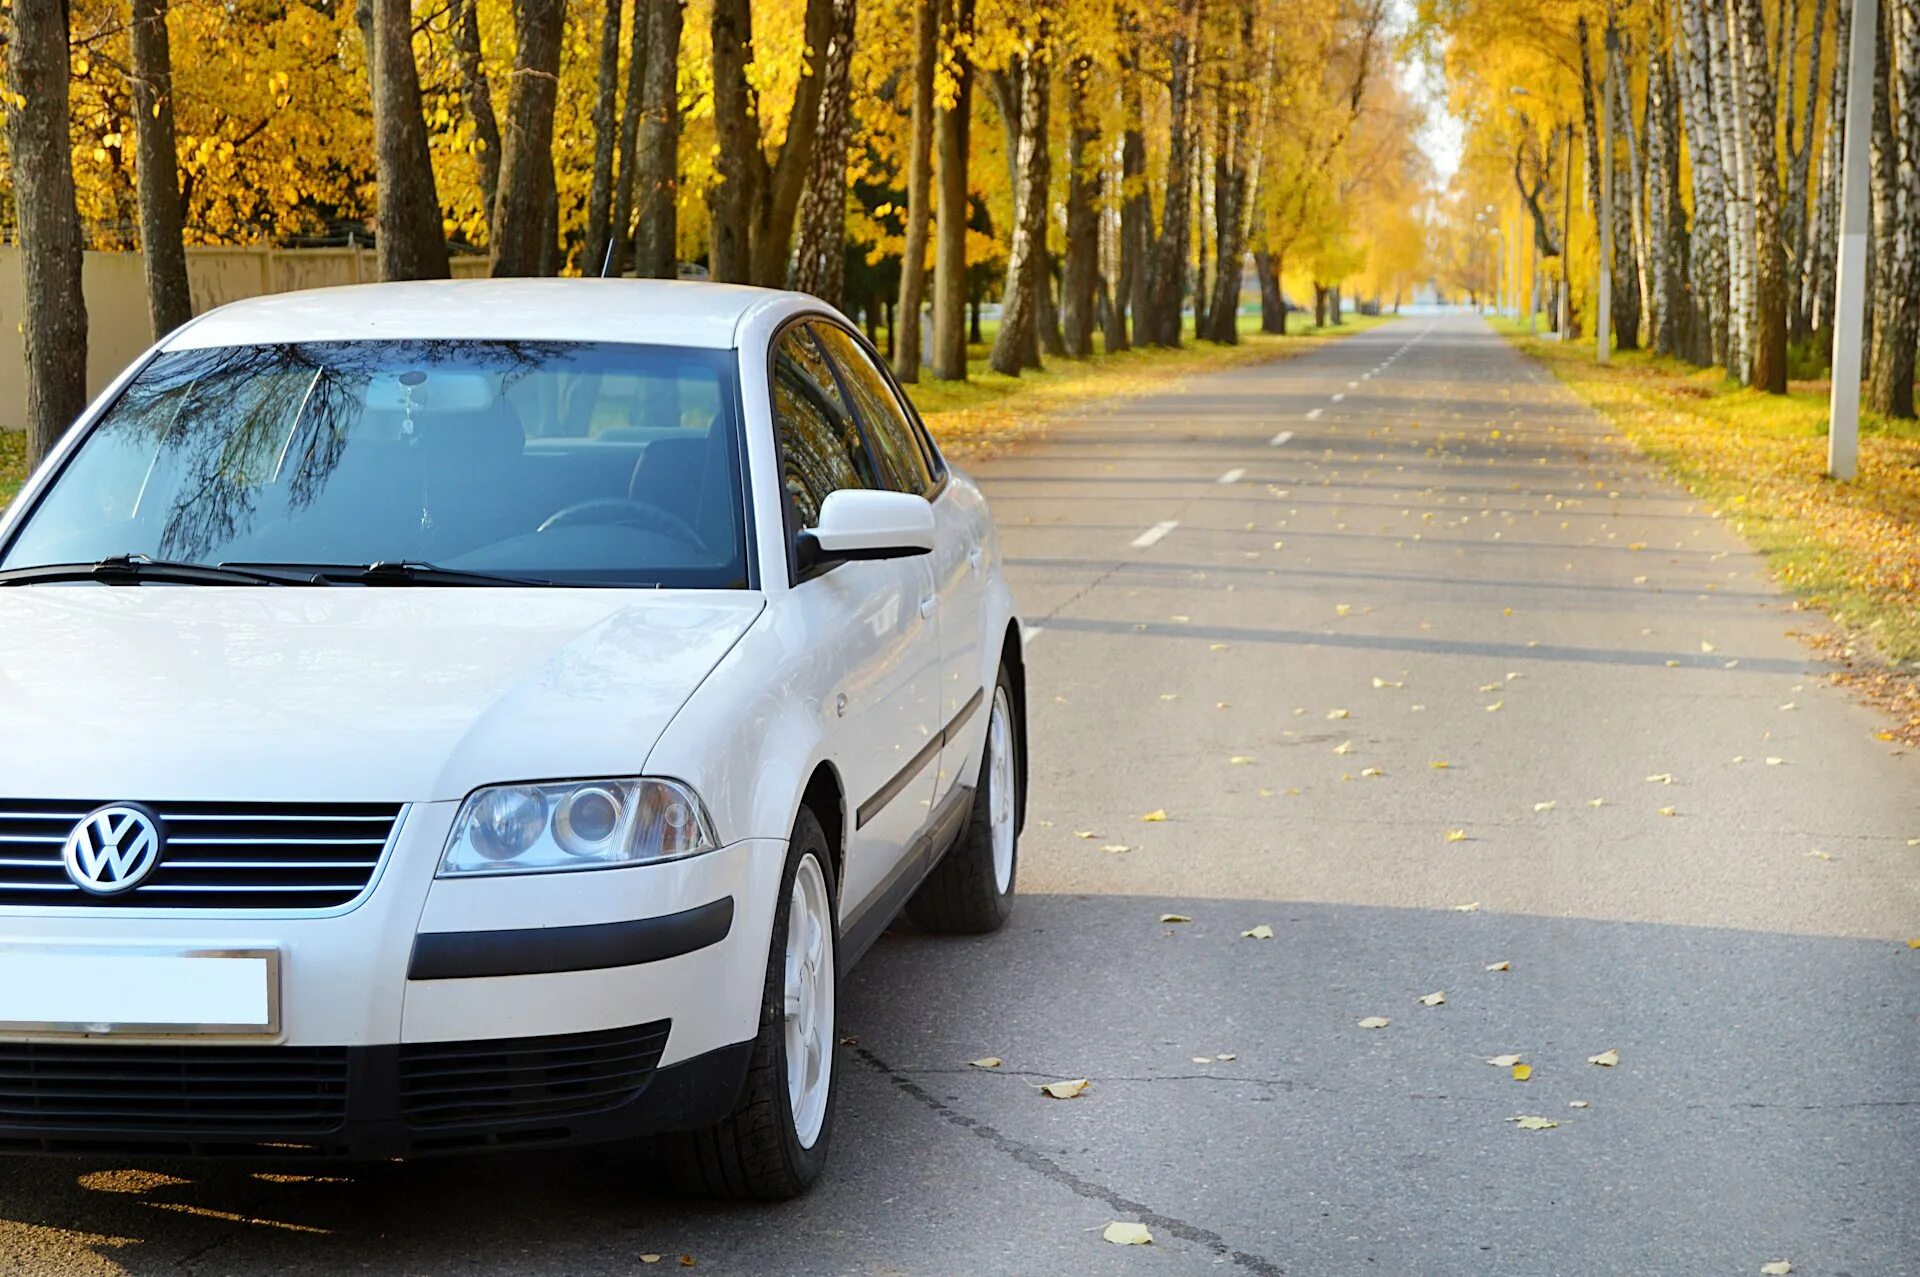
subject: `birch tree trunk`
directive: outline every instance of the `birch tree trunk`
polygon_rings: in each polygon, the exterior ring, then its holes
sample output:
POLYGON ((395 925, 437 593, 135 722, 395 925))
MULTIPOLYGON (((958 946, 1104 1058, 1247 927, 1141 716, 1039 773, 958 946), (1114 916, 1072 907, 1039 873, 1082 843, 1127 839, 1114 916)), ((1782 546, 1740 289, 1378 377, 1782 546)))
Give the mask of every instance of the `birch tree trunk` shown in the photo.
POLYGON ((1647 153, 1648 222, 1651 282, 1655 310, 1654 350, 1663 355, 1683 355, 1686 350, 1685 334, 1689 320, 1682 285, 1685 256, 1683 242, 1684 215, 1678 201, 1678 155, 1673 86, 1666 47, 1656 38, 1648 48, 1647 153))
POLYGON ((1875 294, 1887 300, 1873 336, 1874 354, 1867 390, 1872 409, 1897 418, 1913 418, 1916 339, 1920 337, 1920 300, 1914 291, 1920 283, 1920 226, 1915 225, 1920 216, 1920 14, 1911 3, 1893 3, 1883 9, 1883 28, 1886 32, 1887 106, 1891 160, 1891 181, 1887 199, 1891 223, 1885 275, 1875 283, 1875 294))
POLYGON ((1870 252, 1867 276, 1867 308, 1863 335, 1869 383, 1873 380, 1873 369, 1886 355, 1879 337, 1889 324, 1893 300, 1890 281, 1894 278, 1893 260, 1896 234, 1896 156, 1889 95, 1890 27, 1884 4, 1879 11, 1880 29, 1876 40, 1869 152, 1870 252))
POLYGON ((1093 354, 1094 308, 1099 269, 1099 134, 1097 118, 1089 102, 1088 83, 1092 68, 1091 59, 1084 55, 1075 58, 1068 71, 1069 138, 1065 234, 1066 242, 1061 306, 1065 352, 1068 357, 1083 358, 1093 354))
POLYGON ((1790 163, 1783 218, 1788 254, 1789 340, 1804 339, 1812 329, 1811 308, 1805 283, 1809 266, 1809 222, 1808 195, 1814 127, 1820 101, 1823 38, 1828 0, 1816 0, 1803 107, 1798 128, 1793 127, 1791 101, 1782 102, 1783 113, 1789 117, 1788 146, 1790 163))
POLYGON ((994 372, 1016 376, 1026 368, 1041 366, 1036 351, 1042 271, 1045 267, 1045 240, 1047 203, 1050 181, 1048 145, 1049 131, 1050 68, 1045 48, 1046 34, 1044 17, 1032 51, 1024 64, 1019 97, 1020 140, 1016 158, 1015 217, 1010 246, 1000 327, 988 361, 994 372))
POLYGON ((1837 0, 1836 11, 1836 46, 1828 93, 1828 103, 1822 138, 1818 186, 1804 287, 1810 328, 1822 349, 1830 345, 1838 234, 1839 166, 1846 98, 1847 70, 1845 43, 1851 24, 1852 0, 1837 0))
POLYGON ((88 321, 82 287, 84 241, 77 210, 71 155, 67 5, 62 0, 13 0, 7 70, 7 87, 20 97, 4 107, 20 238, 27 387, 27 463, 36 467, 85 407, 88 321))
MULTIPOLYGON (((490 235, 492 252, 491 274, 496 277, 530 276, 541 273, 542 258, 552 251, 547 229, 553 129, 566 0, 515 0, 516 53, 514 75, 508 102, 508 119, 490 235)), ((381 4, 396 5, 405 15, 408 0, 376 0, 381 4)))
POLYGON ((680 119, 678 76, 686 0, 640 0, 634 21, 638 27, 645 12, 645 67, 637 155, 633 168, 638 222, 634 237, 634 266, 639 277, 671 279, 678 277, 678 224, 680 119))
POLYGON ((1729 36, 1725 11, 1717 0, 1699 0, 1708 10, 1706 22, 1711 70, 1709 79, 1726 182, 1726 210, 1729 275, 1729 306, 1726 363, 1729 374, 1745 382, 1749 373, 1749 332, 1754 279, 1751 176, 1744 157, 1748 138, 1741 107, 1746 95, 1737 88, 1738 42, 1729 36))
MULTIPOLYGON (((622 19, 622 0, 603 0, 596 98, 591 118, 594 145, 588 204, 588 224, 581 269, 584 274, 596 276, 605 271, 610 260, 614 204, 613 194, 615 146, 620 132, 615 114, 619 104, 619 68, 622 19)), ((624 185, 630 171, 625 166, 619 171, 624 185)), ((632 160, 629 152, 622 157, 625 162, 632 160)), ((635 27, 641 26, 637 11, 635 27)))
POLYGON ((851 133, 850 70, 857 15, 857 0, 833 0, 833 28, 825 50, 812 161, 801 201, 798 240, 792 286, 839 307, 844 289, 846 245, 847 158, 851 133))
POLYGON ((939 7, 936 0, 916 0, 914 14, 913 96, 911 106, 911 131, 907 170, 908 208, 895 327, 897 331, 893 367, 896 377, 904 383, 917 382, 922 359, 920 322, 926 281, 926 253, 931 217, 935 70, 938 62, 939 7))
POLYGON ((941 41, 955 78, 952 108, 940 110, 936 123, 938 147, 938 211, 934 289, 934 347, 932 364, 935 377, 942 380, 967 380, 967 315, 970 295, 966 255, 966 231, 970 213, 968 174, 973 68, 968 52, 972 37, 974 0, 940 0, 941 41))
POLYGON ((478 0, 454 0, 455 9, 449 16, 463 106, 474 132, 486 219, 490 227, 497 193, 502 145, 489 83, 484 69, 477 12, 478 0))
POLYGON ((1611 65, 1618 126, 1626 141, 1628 199, 1625 203, 1624 242, 1617 193, 1620 185, 1616 178, 1616 245, 1626 242, 1631 248, 1632 274, 1624 290, 1616 285, 1615 296, 1626 300, 1626 306, 1615 305, 1616 330, 1622 320, 1630 319, 1633 342, 1620 342, 1620 349, 1638 348, 1643 317, 1651 330, 1659 321, 1652 311, 1655 303, 1650 286, 1648 236, 1643 191, 1644 173, 1627 83, 1632 56, 1631 46, 1622 39, 1611 65))
POLYGON ((179 180, 166 0, 132 0, 130 39, 140 234, 152 335, 157 340, 193 317, 183 238, 183 212, 179 180))
POLYGON ((1697 0, 1682 0, 1684 48, 1677 64, 1683 76, 1684 116, 1694 200, 1689 264, 1696 317, 1694 346, 1687 356, 1698 365, 1724 364, 1728 357, 1730 300, 1725 175, 1712 88, 1711 50, 1703 5, 1697 0))
POLYGON ((1782 235, 1780 178, 1777 159, 1774 75, 1768 60, 1767 32, 1761 0, 1732 0, 1738 14, 1744 73, 1745 121, 1748 130, 1747 157, 1753 196, 1754 317, 1749 382, 1772 394, 1786 394, 1788 374, 1786 245, 1782 235))
POLYGON ((409 0, 363 0, 357 11, 368 51, 375 144, 377 255, 380 278, 387 280, 448 278, 449 272, 442 218, 432 166, 412 45, 412 20, 409 0))

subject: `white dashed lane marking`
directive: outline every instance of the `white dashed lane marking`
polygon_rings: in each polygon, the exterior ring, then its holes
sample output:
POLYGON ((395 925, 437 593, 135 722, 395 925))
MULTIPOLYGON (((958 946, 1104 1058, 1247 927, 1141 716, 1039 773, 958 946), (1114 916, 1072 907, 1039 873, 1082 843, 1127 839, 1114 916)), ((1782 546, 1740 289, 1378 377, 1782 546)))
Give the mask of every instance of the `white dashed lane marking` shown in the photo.
POLYGON ((1157 543, 1178 526, 1178 520, 1168 520, 1156 524, 1134 539, 1130 544, 1136 548, 1147 548, 1157 543))
POLYGON ((1281 446, 1287 443, 1293 436, 1293 431, 1281 431, 1272 438, 1270 442, 1271 446, 1281 446))
POLYGON ((1323 408, 1314 408, 1304 414, 1306 420, 1317 420, 1323 412, 1323 408))
POLYGON ((1216 482, 1223 485, 1230 485, 1236 483, 1243 477, 1245 472, 1244 468, 1234 468, 1227 471, 1216 482))

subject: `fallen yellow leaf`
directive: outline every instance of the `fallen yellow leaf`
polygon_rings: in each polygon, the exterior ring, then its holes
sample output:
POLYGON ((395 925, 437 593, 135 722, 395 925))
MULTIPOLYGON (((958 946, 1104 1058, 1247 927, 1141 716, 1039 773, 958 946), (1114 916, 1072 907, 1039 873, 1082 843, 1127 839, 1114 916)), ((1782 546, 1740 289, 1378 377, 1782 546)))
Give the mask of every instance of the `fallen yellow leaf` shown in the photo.
POLYGON ((1422 996, 1418 1000, 1421 1004, 1429 1007, 1442 1005, 1447 1001, 1443 992, 1438 991, 1422 996))
POLYGON ((1429 767, 1436 770, 1443 770, 1448 769, 1450 765, 1447 761, 1441 760, 1434 760, 1429 762, 1429 767))
POLYGON ((1099 836, 1098 832, 1091 830, 1074 830, 1074 836, 1079 839, 1089 840, 1099 836))
POLYGON ((1480 907, 1479 902, 1476 901, 1452 906, 1453 910, 1459 912, 1476 912, 1480 907))
POLYGON ((1045 1084, 1037 1088, 1049 1097, 1064 1100, 1080 1096, 1090 1085, 1090 1080, 1082 1078, 1045 1084))
POLYGON ((1540 1116, 1525 1115, 1507 1118, 1507 1121, 1516 1123, 1521 1130, 1545 1130, 1557 1128, 1558 1123, 1540 1116))
POLYGON ((1485 1062, 1490 1065, 1502 1068, 1511 1068, 1521 1063, 1522 1057, 1517 1054, 1506 1054, 1487 1058, 1485 1062))
POLYGON ((1383 1029, 1391 1023, 1390 1018, 1378 1016, 1370 1016, 1357 1021, 1358 1027, 1366 1029, 1383 1029))
POLYGON ((1582 1100, 1569 1101, 1569 1107, 1577 1109, 1585 1109, 1590 1107, 1590 1102, 1582 1100))
POLYGON ((1490 704, 1485 707, 1485 712, 1495 712, 1501 709, 1503 705, 1503 701, 1497 701, 1490 704))
POLYGON ((1102 846, 1101 851, 1109 853, 1123 853, 1131 850, 1130 845, 1113 843, 1115 844, 1106 844, 1102 846))
POLYGON ((1786 1260, 1779 1260, 1763 1264, 1759 1270, 1763 1277, 1784 1277, 1792 1272, 1791 1262, 1786 1260))
POLYGON ((1650 775, 1646 778, 1649 783, 1657 783, 1670 785, 1676 782, 1672 773, 1663 773, 1661 774, 1650 775))
POLYGON ((1114 1221, 1107 1224, 1102 1234, 1104 1241, 1118 1245, 1150 1245, 1154 1239, 1146 1226, 1135 1222, 1114 1221))
POLYGON ((1352 609, 1350 604, 1337 604, 1335 609, 1338 616, 1343 617, 1350 615, 1352 609))
POLYGON ((1140 819, 1144 822, 1159 823, 1164 822, 1168 819, 1167 814, 1164 809, 1157 809, 1143 815, 1140 819))
POLYGON ((1165 913, 1159 916, 1160 923, 1169 924, 1187 923, 1192 920, 1190 916, 1177 913, 1165 913))
POLYGON ((1466 840, 1467 834, 1465 830, 1451 830, 1446 833, 1445 837, 1447 842, 1456 842, 1466 840))
POLYGON ((641 1263, 646 1264, 655 1264, 661 1261, 662 1255, 655 1253, 642 1254, 638 1257, 641 1263))
POLYGON ((1271 925, 1262 923, 1241 933, 1241 937, 1259 940, 1270 940, 1275 936, 1271 925))
POLYGON ((1524 1082, 1530 1079, 1533 1071, 1530 1065, 1523 1063, 1515 1063, 1511 1068, 1511 1076, 1515 1081, 1524 1082))
POLYGON ((1361 775, 1364 777, 1380 777, 1384 776, 1383 770, 1378 767, 1370 767, 1362 770, 1361 775))
POLYGON ((1339 720, 1349 718, 1349 711, 1345 709, 1334 709, 1327 712, 1326 717, 1329 720, 1339 720))
POLYGON ((1611 1048, 1598 1055, 1589 1058, 1587 1062, 1602 1067, 1613 1067, 1617 1066, 1620 1056, 1617 1048, 1611 1048))
POLYGON ((1765 759, 1765 765, 1770 766, 1779 766, 1785 763, 1784 758, 1776 756, 1770 756, 1765 759))
POLYGON ((1492 964, 1487 965, 1484 969, 1489 972, 1505 972, 1510 971, 1510 961, 1503 960, 1492 964))
POLYGON ((1833 860, 1831 854, 1821 850, 1816 849, 1808 852, 1807 854, 1810 858, 1814 858, 1824 862, 1833 860))
POLYGON ((1252 764, 1255 760, 1249 756, 1232 756, 1229 760, 1230 765, 1240 766, 1252 764))
POLYGON ((1002 1066, 1003 1060, 998 1057, 985 1057, 969 1061, 971 1067, 983 1069, 996 1069, 1002 1066))
POLYGON ((1533 810, 1537 813, 1541 813, 1551 811, 1555 809, 1557 805, 1557 800, 1548 800, 1544 801, 1533 803, 1533 810))
POLYGON ((1677 815, 1677 809, 1672 806, 1668 806, 1658 809, 1658 814, 1664 817, 1672 817, 1677 815))
POLYGON ((1353 741, 1347 740, 1334 748, 1333 752, 1337 755, 1343 756, 1351 753, 1353 749, 1353 741))

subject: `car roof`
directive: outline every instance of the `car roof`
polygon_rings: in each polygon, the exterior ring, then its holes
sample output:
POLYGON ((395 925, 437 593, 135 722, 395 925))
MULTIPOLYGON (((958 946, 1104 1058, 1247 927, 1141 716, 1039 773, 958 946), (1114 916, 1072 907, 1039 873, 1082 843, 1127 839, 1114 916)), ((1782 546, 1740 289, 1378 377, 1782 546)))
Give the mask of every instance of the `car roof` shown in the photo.
POLYGON ((737 285, 671 280, 522 278, 419 281, 340 286, 259 296, 218 307, 175 331, 162 345, 168 350, 305 341, 398 340, 529 340, 606 341, 715 349, 733 349, 745 322, 766 309, 790 310, 797 294, 737 285))

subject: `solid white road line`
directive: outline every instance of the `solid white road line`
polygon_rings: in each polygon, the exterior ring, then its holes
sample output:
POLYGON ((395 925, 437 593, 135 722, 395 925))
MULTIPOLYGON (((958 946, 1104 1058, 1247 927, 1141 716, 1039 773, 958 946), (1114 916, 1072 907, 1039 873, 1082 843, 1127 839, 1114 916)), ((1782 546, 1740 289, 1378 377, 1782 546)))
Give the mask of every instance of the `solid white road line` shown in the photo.
POLYGON ((1345 396, 1344 391, 1331 396, 1331 402, 1338 403, 1344 400, 1345 396))
POLYGON ((1317 420, 1323 412, 1323 408, 1315 408, 1305 413, 1305 419, 1310 420, 1317 420))
POLYGON ((1293 431, 1281 431, 1270 440, 1270 446, 1281 446, 1287 443, 1293 436, 1293 431))
POLYGON ((1244 468, 1233 468, 1221 476, 1216 482, 1222 485, 1229 485, 1237 483, 1245 474, 1244 468))
POLYGON ((1171 520, 1158 523, 1134 539, 1130 544, 1136 548, 1147 548, 1157 543, 1178 526, 1178 520, 1171 520))

